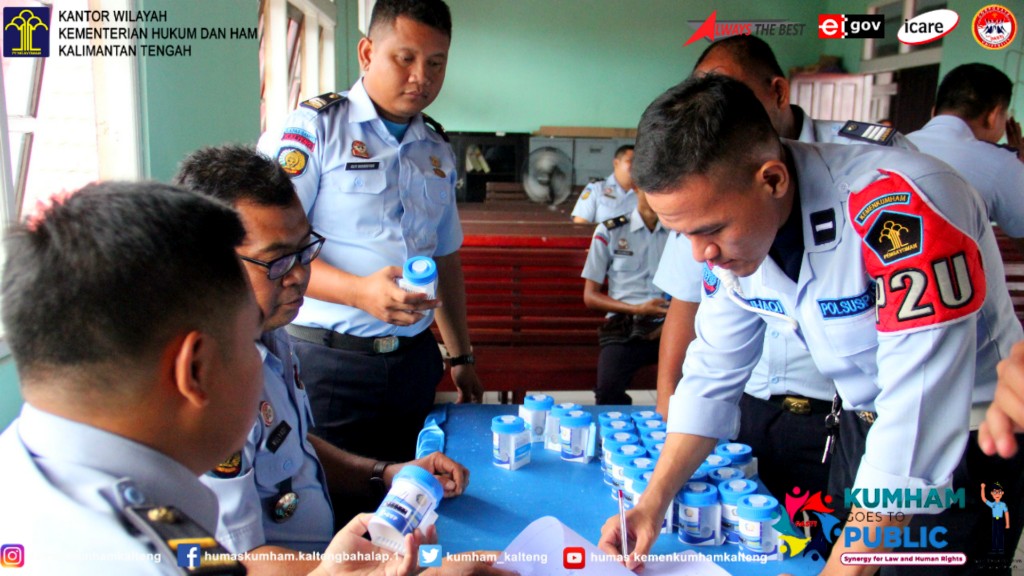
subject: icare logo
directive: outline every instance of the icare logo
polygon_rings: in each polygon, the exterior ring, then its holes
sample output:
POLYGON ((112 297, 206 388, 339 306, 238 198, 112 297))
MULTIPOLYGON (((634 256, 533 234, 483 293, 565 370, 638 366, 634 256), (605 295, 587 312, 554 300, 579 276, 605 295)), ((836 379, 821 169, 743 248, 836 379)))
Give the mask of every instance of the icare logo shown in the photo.
POLYGON ((819 38, 828 39, 841 39, 884 38, 884 14, 821 14, 819 18, 819 38))
POLYGON ((5 544, 0 547, 0 567, 5 568, 20 568, 24 566, 24 546, 19 544, 5 544))
POLYGON ((582 547, 566 547, 563 551, 563 564, 564 568, 569 570, 584 569, 586 563, 585 558, 586 550, 582 547))
POLYGON ((905 21, 896 36, 901 43, 911 45, 921 45, 936 41, 949 34, 959 24, 959 16, 954 10, 941 9, 925 13, 905 21))

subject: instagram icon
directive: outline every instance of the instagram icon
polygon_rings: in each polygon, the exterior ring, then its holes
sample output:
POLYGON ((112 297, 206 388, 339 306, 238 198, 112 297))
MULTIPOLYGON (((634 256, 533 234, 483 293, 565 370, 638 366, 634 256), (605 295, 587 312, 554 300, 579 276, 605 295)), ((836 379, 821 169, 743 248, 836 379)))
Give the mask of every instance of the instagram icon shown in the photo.
POLYGON ((24 564, 24 546, 17 544, 5 544, 0 547, 0 567, 5 568, 21 568, 24 564))

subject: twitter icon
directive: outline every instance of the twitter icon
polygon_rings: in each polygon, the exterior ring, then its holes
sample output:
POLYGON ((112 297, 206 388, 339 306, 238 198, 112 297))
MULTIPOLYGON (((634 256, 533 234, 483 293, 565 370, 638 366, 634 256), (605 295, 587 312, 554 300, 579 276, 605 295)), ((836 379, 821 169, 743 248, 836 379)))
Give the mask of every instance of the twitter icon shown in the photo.
POLYGON ((442 565, 441 545, 421 545, 419 548, 419 554, 418 565, 421 567, 438 567, 442 565))

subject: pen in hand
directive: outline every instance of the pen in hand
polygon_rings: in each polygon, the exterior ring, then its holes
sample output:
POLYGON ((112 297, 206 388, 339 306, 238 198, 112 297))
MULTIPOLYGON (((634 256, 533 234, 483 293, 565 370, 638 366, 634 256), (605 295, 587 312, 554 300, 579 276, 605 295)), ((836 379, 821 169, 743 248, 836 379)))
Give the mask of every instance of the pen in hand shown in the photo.
POLYGON ((623 561, 625 562, 628 556, 628 550, 627 541, 628 537, 627 532, 627 525, 623 500, 623 493, 620 488, 618 491, 618 500, 620 521, 621 537, 620 536, 623 561))

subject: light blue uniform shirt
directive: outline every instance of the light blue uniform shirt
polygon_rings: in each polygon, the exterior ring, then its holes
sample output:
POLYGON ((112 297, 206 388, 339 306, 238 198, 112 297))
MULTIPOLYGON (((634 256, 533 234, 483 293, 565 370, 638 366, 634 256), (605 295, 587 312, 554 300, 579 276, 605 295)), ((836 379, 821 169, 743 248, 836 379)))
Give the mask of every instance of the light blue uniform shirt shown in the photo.
POLYGON ((602 223, 597 226, 581 277, 602 284, 607 276, 609 297, 628 304, 641 304, 655 298, 660 298, 662 294, 653 281, 669 232, 658 222, 653 231, 648 230, 638 210, 634 208, 629 217, 629 221, 610 230, 602 223))
POLYGON ((264 385, 256 420, 242 450, 239 472, 231 478, 218 477, 211 471, 200 480, 216 493, 220 502, 220 515, 217 528, 217 539, 232 553, 242 553, 266 544, 308 552, 323 552, 333 536, 333 512, 323 470, 313 447, 306 437, 313 423, 306 391, 298 385, 298 364, 286 332, 279 329, 264 334, 258 347, 263 361, 264 385), (278 499, 283 481, 291 477, 291 491, 297 495, 299 504, 293 516, 280 523, 273 522, 268 503, 278 499))
MULTIPOLYGON (((327 238, 319 258, 330 265, 359 276, 367 276, 387 266, 402 266, 410 256, 446 256, 458 250, 463 238, 455 201, 456 166, 453 152, 443 138, 425 125, 421 114, 413 118, 401 143, 386 129, 360 79, 347 94, 347 99, 316 110, 301 106, 289 116, 282 134, 265 134, 260 143, 260 150, 283 163, 291 162, 292 182, 314 229, 327 238)), ((433 311, 426 311, 422 320, 405 328, 389 324, 357 308, 327 302, 307 297, 294 323, 365 337, 390 335, 413 336, 428 328, 433 320, 433 311)))
MULTIPOLYGON (((819 372, 806 348, 788 332, 771 329, 766 332, 763 355, 755 366, 745 389, 746 394, 765 400, 774 395, 797 395, 830 402, 836 393, 833 383, 819 372)), ((672 233, 664 251, 661 262, 654 280, 655 284, 673 297, 688 302, 701 302, 701 281, 704 265, 693 258, 690 240, 684 234, 672 233)), ((808 143, 837 141, 837 143, 852 144, 856 141, 837 136, 842 122, 811 120, 799 107, 793 105, 794 116, 801 122, 799 141, 808 143)))
POLYGON ((696 338, 686 356, 683 381, 670 401, 668 430, 710 437, 734 437, 739 427, 738 401, 749 374, 760 357, 764 331, 772 329, 786 331, 808 348, 819 371, 834 381, 845 409, 877 411, 877 418, 867 434, 866 449, 853 487, 866 489, 943 488, 951 486, 952 474, 966 446, 971 402, 990 401, 995 388, 997 363, 1023 335, 1006 291, 1001 257, 979 197, 947 166, 926 155, 874 146, 810 145, 784 141, 795 166, 803 218, 804 254, 799 279, 795 283, 768 257, 750 277, 737 279, 745 299, 771 303, 799 326, 740 307, 725 294, 724 283, 703 298, 696 319, 696 338), (979 245, 988 286, 981 310, 952 321, 907 331, 879 333, 872 305, 847 309, 859 311, 829 317, 821 302, 858 301, 875 292, 874 280, 867 277, 860 238, 847 218, 848 197, 881 177, 878 168, 897 170, 918 187, 936 211, 979 245), (830 210, 834 211, 834 239, 816 242, 812 215, 830 210))
POLYGON ((129 533, 119 509, 102 494, 123 479, 130 479, 150 504, 175 506, 212 534, 216 525, 217 499, 187 468, 164 454, 120 436, 39 410, 25 403, 19 417, 0 436, 0 460, 4 464, 0 476, 0 493, 5 495, 0 530, 0 544, 21 544, 24 548, 24 567, 11 573, 38 574, 77 574, 126 576, 180 574, 176 559, 158 555, 160 562, 146 556, 155 554, 145 539, 129 533))
POLYGON ((1008 513, 1008 508, 1005 502, 986 501, 985 503, 991 508, 992 514, 993 519, 998 519, 1002 518, 1003 514, 1008 513))
POLYGON ((587 185, 582 192, 570 216, 583 218, 592 223, 600 223, 608 219, 629 213, 637 207, 637 197, 633 190, 623 190, 612 173, 604 182, 593 182, 587 185))
POLYGON ((906 136, 923 152, 933 156, 952 166, 977 190, 986 206, 989 218, 997 223, 1010 236, 1016 238, 1024 237, 1024 165, 1013 152, 976 138, 968 125, 958 117, 950 115, 939 115, 931 119, 922 129, 906 136))

